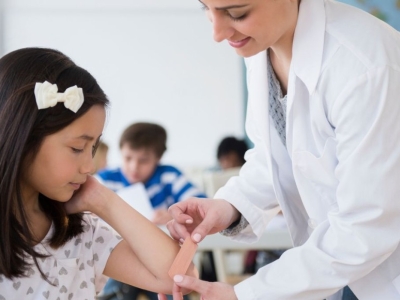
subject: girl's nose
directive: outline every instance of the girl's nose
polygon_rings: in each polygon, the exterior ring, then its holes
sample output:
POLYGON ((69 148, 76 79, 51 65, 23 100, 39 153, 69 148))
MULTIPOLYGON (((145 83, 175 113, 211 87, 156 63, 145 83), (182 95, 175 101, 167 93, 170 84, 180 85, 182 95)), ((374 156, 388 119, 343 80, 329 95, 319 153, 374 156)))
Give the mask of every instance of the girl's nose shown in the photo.
POLYGON ((81 167, 81 173, 84 174, 93 174, 95 171, 96 170, 95 167, 94 159, 93 159, 92 155, 88 155, 85 159, 85 160, 81 167))

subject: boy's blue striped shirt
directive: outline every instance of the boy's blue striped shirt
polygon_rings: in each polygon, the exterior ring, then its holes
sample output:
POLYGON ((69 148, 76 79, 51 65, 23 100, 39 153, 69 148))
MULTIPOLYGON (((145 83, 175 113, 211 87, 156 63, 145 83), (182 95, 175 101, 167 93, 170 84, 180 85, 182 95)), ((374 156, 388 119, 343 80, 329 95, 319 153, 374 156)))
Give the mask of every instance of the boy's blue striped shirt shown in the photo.
MULTIPOLYGON (((173 204, 191 197, 206 197, 204 193, 203 193, 189 181, 187 179, 179 170, 172 166, 166 165, 158 165, 150 179, 143 183, 145 187, 152 205, 155 208, 167 208, 173 204)), ((128 186, 131 185, 122 173, 120 168, 116 169, 99 171, 98 175, 107 187, 115 191, 128 186)))

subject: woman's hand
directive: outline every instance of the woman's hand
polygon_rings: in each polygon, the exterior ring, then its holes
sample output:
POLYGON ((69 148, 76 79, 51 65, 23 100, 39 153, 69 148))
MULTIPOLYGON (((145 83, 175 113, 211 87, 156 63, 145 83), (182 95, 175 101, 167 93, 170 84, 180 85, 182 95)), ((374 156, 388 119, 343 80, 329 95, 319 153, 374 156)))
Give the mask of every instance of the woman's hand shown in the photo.
MULTIPOLYGON (((180 290, 182 288, 195 291, 200 294, 202 300, 220 300, 222 294, 224 300, 237 300, 236 294, 235 294, 233 286, 224 283, 214 282, 207 282, 190 276, 176 275, 174 278, 175 283, 173 289, 173 300, 183 300, 182 294, 180 290)), ((160 300, 167 300, 166 296, 159 294, 158 296, 160 300)))
POLYGON ((168 210, 173 219, 167 223, 167 227, 172 237, 177 240, 185 239, 186 237, 191 236, 192 240, 197 243, 201 241, 206 235, 215 233, 225 229, 240 217, 239 212, 229 202, 222 200, 195 198, 191 198, 173 205, 168 210))
MULTIPOLYGON (((183 299, 183 295, 179 286, 174 283, 173 286, 172 292, 173 300, 181 300, 183 299)), ((167 296, 164 294, 158 294, 158 299, 161 300, 167 300, 167 296)))

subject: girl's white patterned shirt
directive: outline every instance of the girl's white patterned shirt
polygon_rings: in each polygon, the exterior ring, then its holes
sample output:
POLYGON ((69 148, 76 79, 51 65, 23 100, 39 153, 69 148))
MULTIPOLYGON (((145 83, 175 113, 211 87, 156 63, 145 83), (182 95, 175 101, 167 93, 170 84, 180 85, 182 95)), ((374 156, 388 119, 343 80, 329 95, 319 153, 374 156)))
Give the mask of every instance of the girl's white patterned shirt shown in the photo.
POLYGON ((48 245, 48 241, 52 234, 54 229, 52 225, 48 233, 41 243, 35 246, 36 251, 50 256, 42 259, 39 257, 38 262, 42 270, 47 276, 51 284, 44 280, 35 265, 30 268, 26 277, 10 280, 0 274, 0 300, 24 299, 25 300, 48 300, 52 299, 57 300, 75 300, 95 299, 96 294, 101 290, 105 282, 102 274, 111 252, 122 239, 110 226, 100 219, 89 214, 84 214, 84 232, 69 241, 63 246, 57 249, 53 249, 48 245))

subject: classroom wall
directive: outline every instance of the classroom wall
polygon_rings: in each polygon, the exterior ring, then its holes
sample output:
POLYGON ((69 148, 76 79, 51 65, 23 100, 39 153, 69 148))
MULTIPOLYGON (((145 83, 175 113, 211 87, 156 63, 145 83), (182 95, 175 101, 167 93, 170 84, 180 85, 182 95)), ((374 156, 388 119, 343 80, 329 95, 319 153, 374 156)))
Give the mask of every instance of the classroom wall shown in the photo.
POLYGON ((244 136, 243 62, 226 43, 217 44, 212 39, 211 27, 197 0, 150 0, 142 1, 120 0, 107 1, 69 0, 2 0, 4 4, 2 23, 2 44, 0 48, 3 54, 21 47, 33 46, 48 47, 58 49, 70 56, 77 64, 89 70, 99 82, 112 102, 103 140, 110 145, 109 164, 114 167, 119 164, 118 138, 123 129, 132 122, 143 121, 157 122, 164 126, 169 133, 168 149, 163 161, 183 168, 196 167, 208 167, 214 164, 217 144, 224 135, 244 136))

